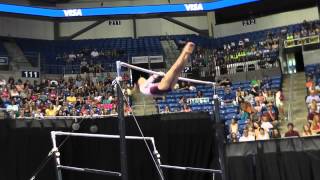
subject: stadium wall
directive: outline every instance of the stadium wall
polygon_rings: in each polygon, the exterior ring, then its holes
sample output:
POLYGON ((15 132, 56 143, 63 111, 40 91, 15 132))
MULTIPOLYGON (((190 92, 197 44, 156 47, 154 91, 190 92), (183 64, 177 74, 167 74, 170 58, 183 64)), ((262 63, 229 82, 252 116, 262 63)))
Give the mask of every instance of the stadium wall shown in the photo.
MULTIPOLYGON (((120 25, 109 25, 109 22, 107 21, 86 32, 75 38, 76 39, 87 39, 106 38, 127 37, 133 37, 133 21, 131 20, 122 20, 120 25)), ((70 22, 60 23, 60 35, 63 36, 68 36, 88 26, 89 25, 94 23, 94 21, 90 21, 86 22, 70 22)))
POLYGON ((24 38, 43 39, 52 40, 54 35, 53 30, 53 24, 52 22, 37 20, 25 19, 21 18, 5 17, 0 17, 0 36, 15 37, 24 38))
POLYGON ((304 20, 311 21, 315 20, 319 20, 318 8, 317 7, 314 7, 305 9, 286 12, 259 18, 256 18, 256 24, 249 25, 243 26, 243 25, 242 21, 234 22, 235 23, 222 24, 216 25, 214 28, 214 36, 217 37, 223 37, 237 34, 250 32, 262 30, 277 27, 300 23, 304 20))
MULTIPOLYGON (((164 19, 158 18, 154 19, 136 19, 137 37, 146 36, 170 35, 187 34, 195 34, 195 32, 191 31, 180 26, 170 22, 164 19)), ((125 37, 134 37, 133 20, 121 20, 121 25, 110 25, 108 20, 105 22, 75 38, 76 39, 87 39, 102 38, 125 37)), ((69 22, 60 24, 60 30, 61 36, 66 36, 70 35, 87 26, 95 22, 69 22)), ((180 21, 198 28, 202 30, 208 30, 208 22, 206 16, 201 16, 199 17, 184 17, 174 18, 180 21)))
MULTIPOLYGON (((175 24, 168 21, 164 19, 140 19, 138 20, 137 21, 137 35, 140 36, 146 36, 167 35, 191 34, 196 34, 196 33, 192 31, 175 24)), ((184 23, 195 27, 201 30, 207 30, 208 28, 208 24, 207 17, 205 16, 202 16, 198 17, 185 17, 173 18, 184 23)))

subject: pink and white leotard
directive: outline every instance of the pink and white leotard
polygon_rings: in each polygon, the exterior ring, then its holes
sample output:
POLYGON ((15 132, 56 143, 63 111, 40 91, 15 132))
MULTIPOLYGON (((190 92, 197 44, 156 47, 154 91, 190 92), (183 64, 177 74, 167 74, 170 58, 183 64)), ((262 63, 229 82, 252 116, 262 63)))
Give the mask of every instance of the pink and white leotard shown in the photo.
POLYGON ((169 92, 170 90, 171 92, 171 89, 165 90, 160 90, 158 87, 159 83, 154 83, 155 79, 159 76, 157 75, 153 75, 149 77, 143 85, 138 88, 140 88, 140 92, 146 95, 156 96, 160 96, 169 92))

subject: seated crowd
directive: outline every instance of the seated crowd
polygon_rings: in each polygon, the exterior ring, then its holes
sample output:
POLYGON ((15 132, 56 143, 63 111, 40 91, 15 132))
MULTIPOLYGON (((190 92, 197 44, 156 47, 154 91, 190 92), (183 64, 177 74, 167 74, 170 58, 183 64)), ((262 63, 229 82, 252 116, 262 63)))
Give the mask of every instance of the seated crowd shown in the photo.
MULTIPOLYGON (((117 100, 112 83, 113 78, 108 73, 107 75, 100 73, 102 75, 90 77, 89 76, 83 77, 79 75, 75 78, 62 79, 56 80, 44 80, 41 82, 34 81, 34 83, 29 82, 28 80, 24 82, 10 78, 8 81, 2 80, 0 86, 0 107, 6 109, 13 118, 21 118, 30 117, 41 118, 45 116, 91 116, 116 114, 117 100)), ((123 85, 125 95, 131 100, 131 92, 130 87, 126 84, 123 85)), ((126 102, 125 105, 125 113, 128 114, 132 111, 126 102)))
POLYGON ((286 39, 287 40, 297 39, 310 36, 319 35, 320 33, 320 25, 318 21, 308 22, 305 20, 300 26, 299 28, 294 30, 295 31, 290 32, 287 27, 283 28, 282 27, 281 33, 286 39))
MULTIPOLYGON (((264 36, 254 37, 257 39, 250 39, 248 35, 239 35, 228 42, 221 40, 224 43, 219 43, 211 47, 204 47, 198 46, 194 54, 192 62, 192 67, 207 67, 208 72, 205 74, 210 75, 214 74, 218 76, 222 74, 234 74, 238 72, 254 71, 254 70, 270 68, 271 67, 278 66, 279 46, 280 39, 287 39, 287 40, 311 36, 320 34, 320 26, 318 21, 309 22, 305 21, 294 28, 283 27, 278 30, 271 30, 264 33, 264 36)), ((249 33, 251 36, 257 32, 252 33, 249 33)))
MULTIPOLYGON (((272 88, 271 84, 280 81, 280 77, 270 78, 266 77, 262 80, 253 80, 246 84, 232 83, 230 80, 226 79, 221 80, 216 88, 217 93, 221 101, 220 112, 221 117, 225 122, 227 129, 228 138, 230 142, 238 142, 258 140, 265 140, 273 138, 282 138, 281 134, 286 137, 295 136, 299 136, 298 132, 294 130, 294 124, 288 123, 288 132, 280 132, 279 127, 281 121, 285 119, 283 103, 284 97, 280 88, 272 88)), ((208 103, 205 98, 210 101, 210 106, 213 106, 213 93, 208 93, 213 88, 207 87, 203 88, 182 82, 182 83, 176 86, 174 92, 162 98, 157 100, 160 113, 180 112, 201 111, 212 111, 213 109, 209 109, 204 108, 199 109, 193 108, 200 104, 204 104, 203 108, 208 105, 208 103), (178 108, 177 106, 171 103, 178 103, 178 108)), ((302 134, 304 136, 311 135, 307 132, 302 134)))
POLYGON ((319 98, 320 92, 320 68, 319 64, 314 64, 306 67, 306 72, 307 80, 305 85, 307 89, 308 95, 306 98, 306 104, 308 108, 308 113, 307 120, 304 126, 305 126, 306 129, 309 129, 311 134, 320 134, 320 96, 319 98))
MULTIPOLYGON (((84 49, 77 50, 70 52, 66 52, 57 55, 56 60, 64 61, 63 62, 66 66, 75 65, 75 69, 80 65, 80 73, 98 73, 105 72, 106 68, 105 70, 104 66, 108 65, 105 63, 103 63, 105 59, 118 59, 124 55, 126 51, 113 49, 114 50, 98 50, 94 48, 82 48, 84 49)), ((77 72, 78 71, 74 70, 73 69, 73 73, 77 72)))

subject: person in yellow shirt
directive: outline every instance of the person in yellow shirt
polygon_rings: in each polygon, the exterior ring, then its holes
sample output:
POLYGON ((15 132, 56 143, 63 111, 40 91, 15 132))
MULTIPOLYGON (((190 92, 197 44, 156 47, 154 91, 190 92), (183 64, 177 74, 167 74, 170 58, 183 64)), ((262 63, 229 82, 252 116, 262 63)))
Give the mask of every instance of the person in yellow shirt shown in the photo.
POLYGON ((57 112, 57 111, 52 104, 49 106, 50 107, 45 110, 45 115, 48 116, 56 116, 57 112))
POLYGON ((75 104, 77 100, 73 93, 71 93, 71 95, 67 97, 67 102, 70 103, 75 104))

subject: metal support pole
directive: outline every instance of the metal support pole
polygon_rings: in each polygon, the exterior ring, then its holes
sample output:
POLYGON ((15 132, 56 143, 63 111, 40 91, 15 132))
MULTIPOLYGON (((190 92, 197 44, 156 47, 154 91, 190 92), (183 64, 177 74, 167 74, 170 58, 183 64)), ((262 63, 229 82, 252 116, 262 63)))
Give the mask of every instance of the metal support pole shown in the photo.
POLYGON ((59 152, 57 147, 56 138, 55 134, 51 132, 52 144, 53 142, 53 148, 51 152, 49 153, 52 153, 54 157, 56 166, 56 174, 57 180, 62 180, 62 173, 60 167, 59 169, 60 163, 60 152, 59 152))
POLYGON ((219 158, 220 167, 221 171, 221 180, 226 180, 225 161, 225 153, 224 148, 225 150, 224 143, 224 132, 223 123, 220 118, 220 103, 217 95, 214 98, 214 104, 215 122, 217 129, 216 127, 216 132, 215 134, 217 143, 219 158))
POLYGON ((118 109, 117 109, 119 121, 118 122, 119 131, 120 139, 120 155, 121 171, 122 177, 121 175, 122 180, 128 180, 127 163, 126 144, 125 134, 126 134, 125 124, 124 111, 124 99, 122 91, 120 84, 121 70, 121 66, 119 61, 117 61, 117 81, 116 85, 117 87, 118 105, 118 109))

